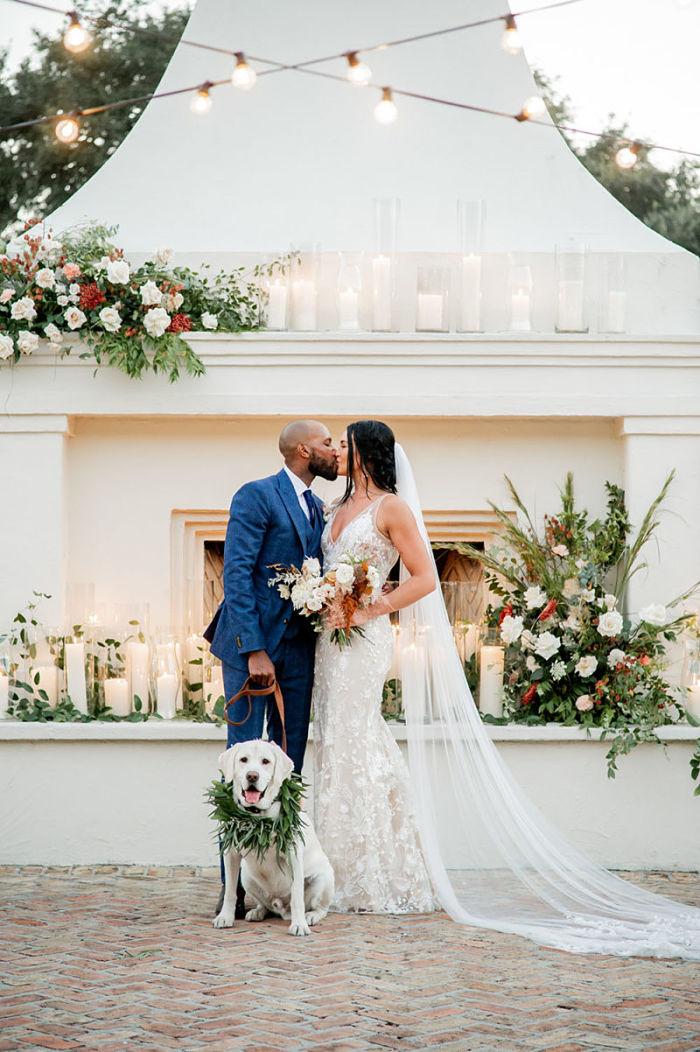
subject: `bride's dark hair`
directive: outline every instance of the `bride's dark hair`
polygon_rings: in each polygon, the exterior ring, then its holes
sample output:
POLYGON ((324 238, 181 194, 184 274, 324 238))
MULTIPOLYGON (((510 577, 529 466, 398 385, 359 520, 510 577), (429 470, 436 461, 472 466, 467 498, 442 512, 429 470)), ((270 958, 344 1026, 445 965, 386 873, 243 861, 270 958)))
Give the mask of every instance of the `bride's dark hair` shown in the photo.
POLYGON ((381 421, 371 420, 361 420, 347 426, 347 476, 346 487, 341 504, 351 496, 355 471, 358 466, 367 486, 370 481, 379 488, 392 493, 396 493, 395 438, 391 429, 381 421))

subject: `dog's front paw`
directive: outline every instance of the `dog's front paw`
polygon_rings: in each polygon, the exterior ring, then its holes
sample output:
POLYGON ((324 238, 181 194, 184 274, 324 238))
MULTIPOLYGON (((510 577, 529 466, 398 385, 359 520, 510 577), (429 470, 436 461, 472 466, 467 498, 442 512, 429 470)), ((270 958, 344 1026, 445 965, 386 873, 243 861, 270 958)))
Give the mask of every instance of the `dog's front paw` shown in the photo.
POLYGON ((266 919, 268 912, 264 906, 259 905, 251 909, 246 913, 245 918, 246 922, 260 922, 266 919))
POLYGON ((311 934, 310 928, 309 927, 305 920, 301 922, 292 922, 288 930, 288 933, 293 936, 307 936, 311 934))
POLYGON ((306 920, 309 925, 314 925, 319 923, 327 915, 327 910, 323 909, 317 909, 306 912, 306 920))
POLYGON ((223 909, 214 919, 212 923, 215 928, 222 928, 233 927, 235 919, 234 911, 228 911, 223 909))

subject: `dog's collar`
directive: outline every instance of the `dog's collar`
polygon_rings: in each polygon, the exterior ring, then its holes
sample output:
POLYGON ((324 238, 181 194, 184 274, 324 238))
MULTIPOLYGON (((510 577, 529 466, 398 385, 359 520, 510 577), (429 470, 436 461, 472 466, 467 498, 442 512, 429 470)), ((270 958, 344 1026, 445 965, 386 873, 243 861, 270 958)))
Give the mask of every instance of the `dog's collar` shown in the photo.
POLYGON ((234 798, 232 782, 213 781, 206 794, 213 807, 211 815, 218 823, 220 850, 223 855, 232 848, 243 855, 253 853, 261 860, 274 845, 278 865, 283 868, 282 856, 288 856, 296 844, 303 840, 303 825, 301 815, 301 799, 307 787, 296 774, 283 781, 275 801, 279 804, 279 813, 274 817, 260 813, 260 808, 242 808, 234 798))

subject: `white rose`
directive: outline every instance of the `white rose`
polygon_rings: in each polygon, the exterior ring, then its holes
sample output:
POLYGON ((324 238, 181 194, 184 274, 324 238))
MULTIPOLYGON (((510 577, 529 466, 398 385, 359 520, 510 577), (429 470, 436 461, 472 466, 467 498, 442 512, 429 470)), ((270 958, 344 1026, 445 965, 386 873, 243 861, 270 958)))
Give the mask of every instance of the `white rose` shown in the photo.
POLYGON ((35 277, 36 284, 43 289, 49 289, 54 287, 55 283, 55 274, 50 268, 42 268, 37 273, 35 277))
POLYGON ((342 587, 346 588, 354 583, 354 567, 349 563, 340 563, 336 569, 336 583, 342 587))
POLYGON ((576 707, 579 711, 590 711, 593 707, 593 702, 589 694, 583 694, 578 697, 575 703, 576 707))
POLYGON ((218 319, 216 315, 208 312, 203 312, 201 318, 203 328, 210 330, 215 330, 218 326, 218 319))
POLYGON ((15 295, 14 289, 4 288, 0 294, 0 304, 4 304, 8 302, 15 295))
POLYGON ((606 608, 609 612, 615 608, 617 601, 617 597, 614 595, 609 593, 604 595, 604 600, 606 608))
POLYGON ((625 652, 618 648, 613 648, 610 652, 607 659, 607 664, 610 669, 614 669, 619 664, 624 663, 626 656, 625 652))
POLYGON ((71 297, 78 297, 80 293, 80 283, 71 283, 69 286, 69 293, 71 297))
POLYGON ((100 321, 107 332, 115 333, 121 328, 122 320, 118 311, 112 307, 106 307, 101 309, 98 316, 100 321))
POLYGON ((501 624, 501 638, 507 646, 516 642, 519 638, 523 630, 523 618, 519 616, 506 615, 501 624))
POLYGON ((70 329, 75 330, 83 326, 87 320, 86 315, 79 308, 72 306, 67 309, 64 313, 64 317, 70 329))
POLYGON ((14 352, 14 344, 12 339, 10 336, 0 333, 0 359, 8 359, 14 352))
POLYGON ((581 658, 580 659, 575 666, 575 671, 582 677, 590 676, 595 670, 597 666, 597 659, 592 655, 588 655, 581 658))
POLYGON ((58 305, 63 306, 67 306, 70 301, 68 295, 59 295, 57 298, 58 305))
POLYGON ((61 331, 52 322, 44 328, 44 332, 48 340, 49 340, 53 343, 57 344, 61 343, 63 336, 61 331))
POLYGON ((610 610, 601 615, 598 622, 598 633, 603 636, 612 637, 618 636, 622 632, 623 622, 622 616, 618 611, 610 610))
POLYGON ((547 602, 547 594, 538 586, 530 586, 525 592, 524 597, 527 608, 531 609, 542 606, 547 602))
POLYGON ((155 259, 158 264, 163 266, 169 263, 173 256, 173 248, 159 248, 155 254, 155 259))
POLYGON ((557 653, 560 647, 560 639, 550 632, 544 632, 537 637, 537 641, 534 649, 537 654, 544 659, 547 660, 557 653))
POLYGON ((580 589, 578 578, 572 577, 565 580, 562 591, 565 598, 572 598, 579 593, 580 589))
POLYGON ((526 666, 529 671, 533 672, 540 668, 539 664, 532 655, 528 655, 526 659, 526 666))
POLYGON ((23 330, 18 335, 17 342, 17 346, 21 353, 28 355, 34 352, 38 345, 39 339, 38 335, 27 330, 23 330))
POLYGON ((665 624, 667 620, 667 615, 666 608, 660 604, 652 604, 640 610, 639 615, 641 620, 651 625, 660 626, 665 624))
POLYGON ((140 292, 142 303, 147 306, 160 306, 163 298, 161 291, 153 281, 149 280, 141 287, 140 292))
POLYGON ((171 293, 164 295, 162 303, 166 310, 170 311, 172 313, 177 311, 179 307, 183 304, 184 300, 183 296, 179 293, 171 293))
POLYGON ((127 260, 119 259, 108 261, 106 268, 108 280, 113 284, 125 284, 129 281, 130 275, 130 265, 127 260))
POLYGON ((31 297, 25 296, 18 300, 12 305, 11 312, 11 317, 15 320, 20 320, 33 321, 36 316, 36 310, 34 302, 31 297))
POLYGON ((144 320, 144 326, 148 334, 152 337, 157 338, 162 336, 169 326, 171 319, 169 314, 161 307, 154 307, 146 312, 144 320))

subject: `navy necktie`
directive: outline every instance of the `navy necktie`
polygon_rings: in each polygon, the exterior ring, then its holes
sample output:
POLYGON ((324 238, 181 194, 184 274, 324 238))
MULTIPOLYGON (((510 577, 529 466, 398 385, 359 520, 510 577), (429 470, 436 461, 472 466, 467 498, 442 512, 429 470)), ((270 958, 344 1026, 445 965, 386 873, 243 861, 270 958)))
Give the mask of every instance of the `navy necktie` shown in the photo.
POLYGON ((317 514, 311 490, 307 488, 302 492, 309 511, 309 520, 312 531, 314 530, 316 523, 316 516, 317 514))

